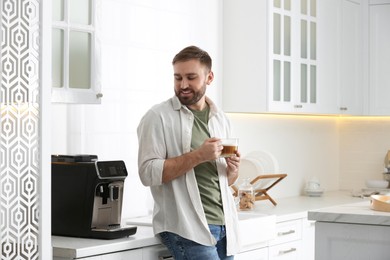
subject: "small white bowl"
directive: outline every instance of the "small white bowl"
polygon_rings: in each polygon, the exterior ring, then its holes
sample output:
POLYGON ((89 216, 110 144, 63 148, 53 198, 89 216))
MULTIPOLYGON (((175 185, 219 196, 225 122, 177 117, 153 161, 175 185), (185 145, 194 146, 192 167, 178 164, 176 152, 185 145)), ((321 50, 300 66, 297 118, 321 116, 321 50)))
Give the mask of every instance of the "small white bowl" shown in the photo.
POLYGON ((385 180, 366 180, 365 185, 366 183, 367 188, 383 188, 383 189, 388 187, 389 186, 389 182, 385 180))

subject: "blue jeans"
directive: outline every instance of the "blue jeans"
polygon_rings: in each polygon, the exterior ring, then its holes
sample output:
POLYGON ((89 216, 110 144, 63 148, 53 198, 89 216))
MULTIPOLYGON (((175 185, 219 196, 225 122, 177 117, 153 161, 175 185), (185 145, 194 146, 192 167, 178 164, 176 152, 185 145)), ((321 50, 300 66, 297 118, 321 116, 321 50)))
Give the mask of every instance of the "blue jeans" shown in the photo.
POLYGON ((208 246, 202 245, 190 240, 184 238, 180 236, 170 232, 163 232, 159 234, 161 238, 163 244, 166 246, 173 256, 175 260, 233 260, 235 256, 226 256, 226 237, 225 226, 215 225, 209 225, 210 232, 214 236, 217 241, 216 246, 208 246))

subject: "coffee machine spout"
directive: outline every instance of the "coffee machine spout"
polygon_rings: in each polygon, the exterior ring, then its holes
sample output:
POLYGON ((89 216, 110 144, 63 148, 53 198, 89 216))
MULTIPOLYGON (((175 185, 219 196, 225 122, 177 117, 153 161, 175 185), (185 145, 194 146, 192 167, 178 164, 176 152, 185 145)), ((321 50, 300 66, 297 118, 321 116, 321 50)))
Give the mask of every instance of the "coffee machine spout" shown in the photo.
POLYGON ((110 187, 110 197, 111 201, 115 201, 119 199, 119 186, 115 185, 116 186, 112 185, 110 187))

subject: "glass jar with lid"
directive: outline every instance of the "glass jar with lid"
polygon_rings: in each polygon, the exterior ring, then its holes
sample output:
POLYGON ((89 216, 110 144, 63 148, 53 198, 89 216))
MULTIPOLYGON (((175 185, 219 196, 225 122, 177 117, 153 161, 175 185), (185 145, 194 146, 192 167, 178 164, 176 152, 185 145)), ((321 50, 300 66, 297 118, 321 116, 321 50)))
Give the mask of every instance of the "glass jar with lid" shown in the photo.
POLYGON ((239 187, 238 192, 238 196, 239 200, 238 209, 244 211, 253 210, 254 208, 255 199, 254 190, 249 178, 245 178, 247 179, 244 179, 239 187))

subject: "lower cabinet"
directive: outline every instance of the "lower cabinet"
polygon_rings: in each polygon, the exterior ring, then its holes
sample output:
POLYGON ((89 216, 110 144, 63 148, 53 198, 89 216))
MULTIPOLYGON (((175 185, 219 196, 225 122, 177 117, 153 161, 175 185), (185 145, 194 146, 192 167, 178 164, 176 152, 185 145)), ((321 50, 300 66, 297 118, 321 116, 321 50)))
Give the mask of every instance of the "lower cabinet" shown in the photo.
POLYGON ((301 247, 302 241, 300 240, 295 240, 297 241, 293 241, 269 247, 269 260, 283 259, 296 260, 300 260, 305 259, 301 257, 302 253, 302 245, 301 247))
POLYGON ((302 227, 303 225, 302 232, 302 253, 303 251, 302 259, 307 260, 314 260, 315 258, 315 221, 309 220, 307 218, 303 218, 305 219, 302 219, 302 227))
POLYGON ((390 239, 390 227, 388 226, 353 224, 345 223, 321 222, 316 222, 316 260, 342 259, 345 260, 367 259, 374 260, 385 260, 390 259, 390 253, 389 249, 390 239))
POLYGON ((302 248, 301 244, 302 238, 302 219, 295 219, 281 222, 277 222, 276 229, 277 234, 275 239, 270 241, 269 254, 269 260, 280 259, 303 259, 300 257, 302 254, 302 248))
MULTIPOLYGON (((235 260, 278 260, 282 259, 286 260, 314 260, 314 240, 315 236, 314 225, 315 222, 306 220, 308 218, 297 218, 276 222, 275 238, 267 242, 250 246, 247 250, 235 255, 235 260)), ((126 251, 123 251, 107 254, 81 258, 87 260, 127 260, 131 259, 148 260, 174 260, 164 245, 154 245, 126 251)), ((65 258, 58 257, 54 257, 54 260, 65 260, 65 258)))
POLYGON ((276 227, 276 235, 275 239, 269 241, 267 246, 253 250, 243 252, 235 256, 235 259, 242 260, 258 260, 262 259, 273 260, 279 260, 283 259, 292 260, 315 260, 314 247, 315 229, 313 221, 308 221, 306 217, 277 222, 276 227))

